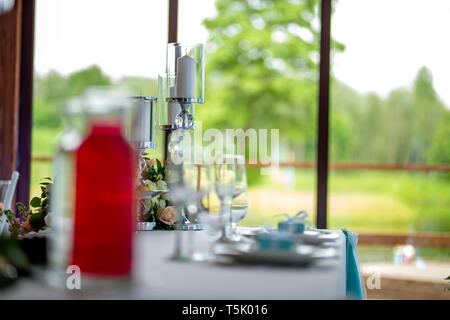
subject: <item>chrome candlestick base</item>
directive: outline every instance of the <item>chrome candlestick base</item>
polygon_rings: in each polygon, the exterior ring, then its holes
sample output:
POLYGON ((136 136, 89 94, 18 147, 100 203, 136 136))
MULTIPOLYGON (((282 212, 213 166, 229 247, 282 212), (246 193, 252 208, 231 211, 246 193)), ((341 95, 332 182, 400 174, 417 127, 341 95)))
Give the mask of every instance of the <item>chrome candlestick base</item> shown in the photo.
POLYGON ((184 98, 178 98, 170 97, 165 100, 169 103, 178 103, 181 107, 181 112, 177 114, 175 118, 174 123, 168 125, 172 130, 181 129, 190 130, 194 130, 194 117, 189 111, 190 106, 195 103, 202 104, 204 103, 204 99, 184 98))
POLYGON ((177 129, 179 129, 192 130, 194 126, 194 119, 192 114, 188 112, 188 106, 190 105, 181 104, 182 111, 176 116, 175 121, 175 125, 177 129))
POLYGON ((145 149, 155 149, 156 147, 156 142, 154 141, 131 141, 130 143, 135 149, 139 150, 140 154, 144 153, 145 151, 145 149))

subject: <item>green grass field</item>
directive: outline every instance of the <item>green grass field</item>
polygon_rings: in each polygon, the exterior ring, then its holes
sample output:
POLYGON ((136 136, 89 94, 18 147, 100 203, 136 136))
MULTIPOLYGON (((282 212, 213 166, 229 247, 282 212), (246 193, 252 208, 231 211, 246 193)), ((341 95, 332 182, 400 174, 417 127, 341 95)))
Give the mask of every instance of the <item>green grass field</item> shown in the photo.
MULTIPOLYGON (((353 170, 355 171, 331 171, 329 179, 329 228, 347 228, 351 230, 392 233, 403 232, 450 232, 450 179, 441 174, 432 172, 353 170)), ((264 176, 259 183, 252 185, 249 189, 250 210, 241 225, 275 225, 281 218, 277 214, 286 213, 293 214, 304 208, 310 213, 310 221, 315 223, 315 171, 311 169, 287 169, 274 176, 264 176), (294 183, 288 187, 284 186, 281 178, 285 176, 293 178, 294 183)), ((59 129, 39 129, 33 134, 32 149, 33 156, 52 156, 59 129)), ((31 174, 31 196, 39 195, 39 179, 53 175, 50 162, 33 162, 31 174)), ((252 172, 248 176, 254 176, 256 172, 252 172)), ((248 169, 254 171, 259 169, 248 169)))
MULTIPOLYGON (((353 171, 331 171, 329 179, 329 228, 345 228, 361 231, 383 232, 387 233, 408 232, 450 232, 450 180, 437 173, 357 170, 353 171)), ((312 214, 315 210, 315 171, 310 169, 295 170, 295 185, 291 188, 284 188, 282 184, 272 183, 268 177, 259 185, 250 188, 250 199, 251 211, 244 223, 249 225, 262 223, 272 225, 281 218, 272 217, 277 213, 295 213, 304 208, 312 214)))

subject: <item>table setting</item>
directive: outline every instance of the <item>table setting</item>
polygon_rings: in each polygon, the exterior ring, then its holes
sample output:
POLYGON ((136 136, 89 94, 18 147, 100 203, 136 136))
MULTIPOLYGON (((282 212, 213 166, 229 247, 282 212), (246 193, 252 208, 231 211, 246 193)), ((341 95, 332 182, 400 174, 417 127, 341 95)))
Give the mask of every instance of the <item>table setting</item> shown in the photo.
POLYGON ((30 241, 38 245, 22 247, 28 257, 37 252, 45 252, 27 267, 14 265, 13 259, 5 263, 3 274, 14 281, 25 268, 29 277, 18 280, 16 286, 0 291, 0 297, 5 299, 60 298, 68 299, 89 298, 157 299, 329 299, 364 298, 364 292, 359 270, 356 244, 358 235, 347 231, 316 229, 308 219, 308 213, 302 209, 297 213, 273 213, 279 220, 276 226, 238 227, 251 209, 248 194, 248 185, 245 155, 234 152, 219 152, 205 156, 203 149, 192 143, 191 135, 195 128, 194 104, 204 105, 204 58, 203 45, 188 46, 172 42, 167 48, 166 72, 158 76, 159 97, 132 96, 118 89, 92 88, 66 104, 65 113, 67 126, 60 139, 60 144, 54 158, 55 179, 47 178, 41 182, 42 195, 31 200, 29 208, 23 204, 0 209, 0 217, 8 220, 10 237, 22 244, 30 241), (148 151, 156 148, 157 129, 165 135, 164 158, 152 158, 148 151))

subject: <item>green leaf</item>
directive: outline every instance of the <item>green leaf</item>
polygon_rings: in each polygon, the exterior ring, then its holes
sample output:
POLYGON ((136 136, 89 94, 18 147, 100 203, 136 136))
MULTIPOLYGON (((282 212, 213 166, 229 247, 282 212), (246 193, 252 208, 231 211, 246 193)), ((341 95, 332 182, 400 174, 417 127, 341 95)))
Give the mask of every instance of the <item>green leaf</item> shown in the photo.
POLYGON ((23 269, 27 269, 29 266, 29 262, 27 257, 15 239, 10 239, 4 238, 0 240, 0 251, 8 260, 12 264, 16 267, 23 269))
POLYGON ((1 218, 3 214, 10 223, 12 220, 15 216, 15 215, 12 211, 8 209, 9 210, 0 210, 0 216, 1 218))
POLYGON ((33 197, 31 201, 30 200, 30 204, 32 207, 36 207, 35 208, 40 206, 41 204, 41 199, 37 197, 33 197))
POLYGON ((26 214, 27 210, 26 206, 22 203, 21 202, 17 202, 16 205, 17 209, 18 209, 21 216, 22 217, 26 219, 27 218, 26 214))
POLYGON ((29 222, 31 226, 37 229, 39 229, 44 226, 45 226, 45 219, 44 221, 45 213, 43 212, 39 212, 31 215, 29 219, 29 222))
POLYGON ((158 172, 161 172, 162 170, 162 165, 159 159, 156 159, 157 166, 158 170, 158 172))

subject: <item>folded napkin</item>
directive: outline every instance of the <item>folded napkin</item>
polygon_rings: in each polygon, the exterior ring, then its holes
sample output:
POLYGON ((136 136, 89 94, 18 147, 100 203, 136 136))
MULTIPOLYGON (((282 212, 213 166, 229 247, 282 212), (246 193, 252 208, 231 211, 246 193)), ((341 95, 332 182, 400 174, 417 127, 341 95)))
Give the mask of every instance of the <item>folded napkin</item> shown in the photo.
POLYGON ((366 288, 365 287, 364 282, 359 264, 359 258, 357 246, 358 238, 358 234, 353 232, 348 231, 344 229, 343 232, 346 237, 346 294, 348 299, 352 299, 361 300, 367 298, 366 288))
POLYGON ((286 234, 273 232, 268 233, 259 235, 257 238, 257 243, 260 250, 269 250, 286 251, 290 251, 294 246, 295 241, 292 237, 286 234))
POLYGON ((282 221, 278 223, 278 230, 282 232, 285 232, 293 234, 300 234, 304 233, 305 227, 307 225, 311 227, 312 225, 305 219, 309 216, 305 210, 301 210, 301 211, 294 215, 295 216, 290 216, 287 214, 283 214, 283 216, 287 219, 284 221, 282 221))

